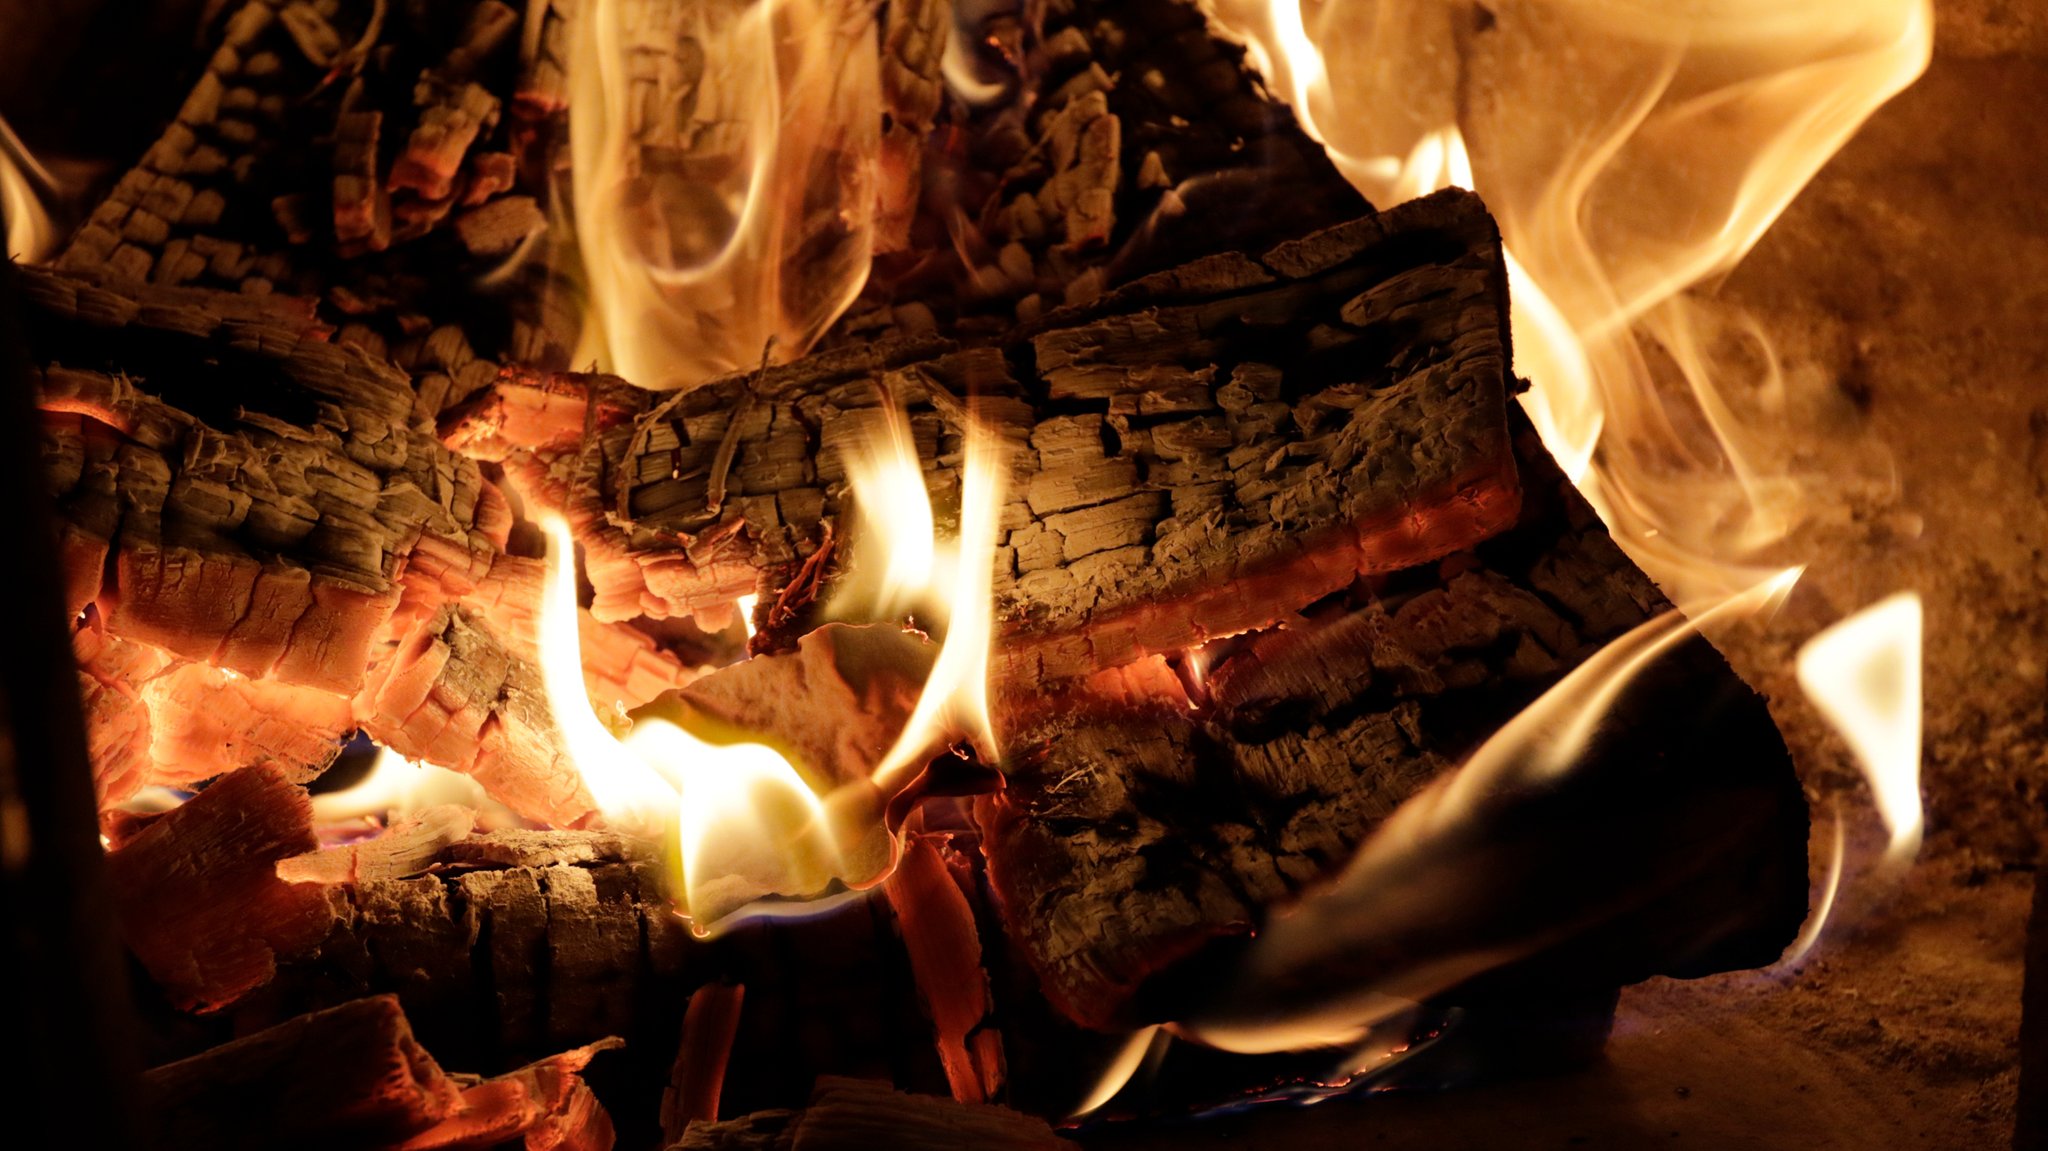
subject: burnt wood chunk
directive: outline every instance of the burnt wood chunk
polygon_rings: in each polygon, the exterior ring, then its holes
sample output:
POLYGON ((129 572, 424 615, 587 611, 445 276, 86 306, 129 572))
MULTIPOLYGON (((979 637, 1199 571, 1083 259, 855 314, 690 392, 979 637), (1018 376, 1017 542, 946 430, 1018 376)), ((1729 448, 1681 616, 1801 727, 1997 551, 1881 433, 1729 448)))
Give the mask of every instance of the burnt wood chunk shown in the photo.
MULTIPOLYGON (((674 986, 695 943, 668 901, 660 866, 644 847, 605 833, 502 831, 451 838, 442 824, 444 843, 423 862, 418 855, 396 868, 342 859, 355 873, 346 877, 329 874, 325 859, 349 848, 291 862, 281 870, 318 881, 295 885, 332 900, 337 913, 321 936, 284 957, 278 979, 245 1011, 259 1018, 279 1018, 372 993, 394 993, 433 1049, 468 1060, 496 1062, 620 1034, 654 1048, 675 1038, 648 1038, 668 999, 689 989, 674 986)), ((423 811, 419 825, 431 834, 436 821, 423 811)))
POLYGON ((688 614, 716 623, 749 591, 771 601, 822 543, 822 521, 850 521, 842 453, 884 396, 905 405, 942 521, 956 512, 963 425, 970 410, 1013 445, 998 564, 998 679, 1019 686, 1056 682, 1277 622, 1365 573, 1398 570, 1468 547, 1514 522, 1519 492, 1507 431, 1506 289, 1497 232, 1476 197, 1452 190, 1270 249, 1260 257, 1220 256, 1151 276, 1025 329, 1002 348, 954 348, 915 339, 862 346, 715 382, 623 418, 617 389, 592 383, 591 439, 566 387, 507 377, 494 398, 444 423, 449 442, 490 444, 528 497, 563 508, 584 541, 599 619, 688 614), (546 397, 510 398, 538 386, 546 397))
POLYGON ((303 953, 324 938, 336 920, 326 890, 285 882, 275 873, 278 861, 316 849, 310 799, 275 768, 258 767, 230 773, 185 804, 114 840, 107 863, 120 930, 132 951, 180 1009, 209 1012, 233 1002, 272 979, 280 957, 303 953))
MULTIPOLYGON (((1670 609, 1525 434, 1529 503, 1512 531, 1431 565, 1358 585, 1347 597, 1285 627, 1204 650, 1207 671, 1187 697, 1163 690, 1158 700, 1087 701, 1004 731, 1009 787, 977 801, 990 880, 1008 936, 1036 970, 1043 993, 1073 1021, 1098 1029, 1185 1017, 1210 1005, 1218 967, 1272 915, 1325 884, 1396 808, 1471 752, 1533 697, 1612 638, 1670 609)), ((1576 773, 1589 782, 1553 805, 1571 813, 1573 842, 1597 842, 1611 821, 1616 867, 1642 886, 1606 902, 1603 885, 1584 878, 1521 897, 1582 930, 1521 957, 1562 987, 1611 987, 1646 977, 1769 962, 1795 931, 1805 908, 1805 807, 1787 756, 1762 702, 1702 640, 1685 645, 1644 681, 1662 689, 1627 695, 1576 773), (1659 813, 1655 835, 1636 835, 1637 811, 1659 813)), ((1510 940, 1446 907, 1472 941, 1525 942, 1545 926, 1496 907, 1492 919, 1527 930, 1510 940)), ((1522 871, 1554 874, 1548 858, 1588 863, 1589 850, 1530 847, 1512 827, 1500 836, 1533 852, 1522 871)), ((1414 953, 1373 956, 1391 967, 1433 958, 1419 942, 1414 953)))

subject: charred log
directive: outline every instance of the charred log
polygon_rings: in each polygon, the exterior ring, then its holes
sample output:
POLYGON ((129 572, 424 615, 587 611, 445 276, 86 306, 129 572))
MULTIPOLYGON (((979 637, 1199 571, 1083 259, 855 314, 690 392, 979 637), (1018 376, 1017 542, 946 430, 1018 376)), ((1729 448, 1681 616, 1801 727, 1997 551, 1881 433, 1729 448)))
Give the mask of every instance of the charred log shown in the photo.
MULTIPOLYGON (((1525 435, 1522 462, 1532 495, 1516 529, 1429 568, 1361 585, 1346 602, 1225 651, 1191 701, 1087 706, 1011 734, 1010 787, 978 803, 990 878, 1009 938, 1029 958, 1047 996, 1073 1020, 1095 1028, 1184 1017, 1202 1007, 1218 966, 1274 912, 1323 885, 1378 823, 1489 736, 1539 691, 1611 638, 1669 608, 1525 435)), ((1594 782, 1577 799, 1548 801, 1583 825, 1574 842, 1603 841, 1642 883, 1567 943, 1543 938, 1511 980, 1538 968, 1560 988, 1585 989, 1770 960, 1793 934, 1805 908, 1805 808, 1787 757, 1762 703, 1702 641, 1667 659, 1643 693, 1631 694, 1579 772, 1594 782), (1684 692, 1697 706, 1669 707, 1670 692, 1684 692), (1628 827, 1595 836, 1606 817, 1628 827)), ((1403 940, 1360 968, 1390 969, 1457 941, 1519 942, 1540 934, 1531 917, 1497 908, 1487 927, 1455 914, 1457 939, 1403 940), (1510 922, 1527 935, 1496 940, 1510 922)), ((1525 870, 1559 875, 1592 862, 1576 850, 1533 851, 1525 870)), ((1599 885, 1559 883, 1559 895, 1540 899, 1507 885, 1564 923, 1572 892, 1599 885)), ((1493 906, 1500 893, 1445 897, 1445 907, 1493 906)))
MULTIPOLYGON (((840 450, 885 394, 907 405, 934 493, 956 494, 964 403, 1017 446, 998 568, 1001 678, 1018 686, 1055 682, 1276 622, 1369 571, 1394 571, 1470 546, 1512 522, 1518 495, 1506 430, 1505 295, 1497 235, 1475 198, 1448 192, 1269 251, 1259 260, 1229 255, 1142 279, 1088 307, 1052 316, 999 351, 899 342, 816 356, 784 368, 728 378, 625 418, 630 397, 597 382, 587 449, 575 425, 545 425, 576 411, 565 386, 541 385, 545 397, 497 399, 446 425, 450 443, 495 456, 531 498, 563 508, 586 544, 598 618, 682 614, 722 623, 737 596, 758 591, 769 601, 821 544, 820 520, 845 515, 840 450), (711 502, 714 457, 735 426, 738 446, 711 502)), ((501 382, 500 395, 538 385, 518 377, 501 382)))

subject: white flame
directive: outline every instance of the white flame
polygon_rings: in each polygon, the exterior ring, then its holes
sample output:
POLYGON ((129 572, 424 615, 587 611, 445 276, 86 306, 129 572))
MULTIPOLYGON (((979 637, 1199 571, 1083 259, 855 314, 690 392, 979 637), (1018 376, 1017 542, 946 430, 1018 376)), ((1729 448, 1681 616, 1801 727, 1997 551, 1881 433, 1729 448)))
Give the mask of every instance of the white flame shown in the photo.
POLYGON ((1800 649, 1797 659, 1797 679, 1814 704, 1844 736, 1863 771, 1890 837, 1887 858, 1898 863, 1917 855, 1925 821, 1919 791, 1922 713, 1922 604, 1916 593, 1896 594, 1824 630, 1800 649))
POLYGON ((850 573, 844 587, 834 594, 833 613, 839 615, 874 613, 885 618, 899 615, 937 589, 938 550, 933 514, 911 428, 903 409, 892 401, 872 411, 874 422, 853 443, 845 461, 849 484, 861 518, 861 533, 854 544, 850 573))

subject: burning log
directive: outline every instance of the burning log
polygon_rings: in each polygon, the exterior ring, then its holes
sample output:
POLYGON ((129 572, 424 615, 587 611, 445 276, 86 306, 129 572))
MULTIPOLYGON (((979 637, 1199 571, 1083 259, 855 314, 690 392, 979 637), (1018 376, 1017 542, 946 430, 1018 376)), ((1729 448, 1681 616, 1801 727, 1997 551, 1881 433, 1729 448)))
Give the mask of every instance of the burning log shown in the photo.
POLYGON ((99 808, 106 811, 131 797, 148 782, 152 770, 150 712, 140 693, 145 683, 169 662, 159 650, 109 636, 101 629, 86 624, 73 633, 73 653, 77 662, 81 704, 99 808))
POLYGON ((249 678, 202 663, 182 663, 150 679, 142 692, 150 717, 151 783, 183 788, 245 766, 265 764, 280 768, 293 783, 307 783, 333 764, 348 733, 356 726, 347 699, 318 689, 249 678))
POLYGON ((360 999, 295 1019, 146 1073, 143 1086, 162 1146, 272 1149, 279 1146, 396 1147, 414 1151, 452 1151, 493 1147, 524 1136, 526 1146, 582 1151, 607 1151, 612 1145, 611 1121, 578 1074, 606 1043, 575 1049, 503 1076, 466 1084, 445 1073, 415 1037, 398 1001, 389 995, 360 999))
POLYGON ((744 985, 709 983, 698 988, 692 995, 684 1017, 682 1037, 662 1106, 662 1130, 665 1143, 680 1140, 691 1122, 716 1122, 727 1063, 737 1031, 744 999, 744 985))
POLYGON ((1366 572, 1399 570, 1469 546, 1512 523, 1518 498, 1506 428, 1505 288, 1496 233, 1475 198, 1445 193, 1248 258, 1228 255, 1142 279, 1087 307, 1049 317, 998 352, 909 341, 816 356, 781 369, 726 378, 623 419, 624 396, 601 383, 590 450, 570 449, 571 429, 541 423, 573 412, 562 385, 543 385, 544 397, 512 399, 531 379, 501 380, 498 397, 446 425, 450 443, 504 455, 507 474, 538 502, 563 508, 585 544, 599 619, 691 613, 715 623, 741 594, 774 595, 822 542, 814 523, 843 513, 838 437, 887 396, 908 406, 933 491, 953 490, 965 405, 1021 445, 998 563, 1001 679, 1020 686, 1059 681, 1276 622, 1366 572))
MULTIPOLYGON (((1530 502, 1515 530, 1441 563, 1358 589, 1352 602, 1227 647, 1188 699, 1076 707, 1008 734, 1010 786, 977 802, 991 884, 1009 938, 1028 958, 1048 998, 1073 1020, 1092 1028, 1188 1017, 1231 949, 1279 909, 1326 884, 1375 825, 1482 742, 1533 695, 1610 639, 1669 608, 1525 435, 1522 461, 1530 502)), ((1613 834, 1611 867, 1628 858, 1646 888, 1613 908, 1587 909, 1573 900, 1590 886, 1559 882, 1555 922, 1594 913, 1630 922, 1627 931, 1607 926, 1567 945, 1580 964, 1538 959, 1554 987, 1610 987, 1649 976, 1771 961, 1796 929, 1805 909, 1805 803, 1761 701, 1702 643, 1693 644, 1661 676, 1696 701, 1716 700, 1711 719, 1686 718, 1681 739, 1655 697, 1632 698, 1580 770, 1604 781, 1593 810, 1634 825, 1617 807, 1653 809, 1661 842, 1686 842, 1697 856, 1613 834)), ((1448 909, 1457 942, 1516 944, 1448 909)), ((1420 949, 1375 957, 1394 965, 1422 961, 1420 949)), ((1559 868, 1576 853, 1552 851, 1538 871, 1559 868)), ((1450 904, 1487 906, 1477 894, 1450 904)))
POLYGON ((903 1094, 875 1080, 821 1077, 806 1107, 797 1111, 767 1111, 720 1123, 692 1123, 683 1137, 670 1151, 778 1151, 798 1147, 832 1151, 865 1151, 882 1145, 913 1151, 946 1151, 966 1147, 1006 1151, 1062 1151, 1074 1145, 1058 1137, 1043 1121, 993 1104, 965 1104, 926 1096, 903 1094))
POLYGON ((471 775, 495 797, 520 814, 561 827, 578 827, 593 816, 596 807, 563 745, 536 669, 511 654, 475 615, 456 605, 448 605, 410 630, 359 697, 364 726, 386 746, 404 756, 445 766, 471 775))

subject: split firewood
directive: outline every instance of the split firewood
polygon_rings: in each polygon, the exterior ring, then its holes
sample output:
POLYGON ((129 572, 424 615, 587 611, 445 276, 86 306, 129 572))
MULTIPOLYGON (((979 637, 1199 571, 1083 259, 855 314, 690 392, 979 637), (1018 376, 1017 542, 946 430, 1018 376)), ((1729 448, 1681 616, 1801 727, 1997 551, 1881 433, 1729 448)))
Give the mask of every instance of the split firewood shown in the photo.
MULTIPOLYGON (((1093 706, 1077 696, 1066 711, 1007 732, 1009 787, 977 802, 989 877, 1009 938, 1028 958, 1047 997, 1071 1019, 1091 1028, 1186 1017, 1201 1008, 1224 942, 1254 934, 1268 915, 1326 882, 1374 827, 1484 740, 1536 693, 1612 638, 1669 608, 1530 441, 1521 455, 1531 499, 1515 530, 1433 565, 1355 588, 1345 603, 1222 646, 1191 695, 1093 706)), ((1716 847, 1712 864, 1645 851, 1634 856, 1644 886, 1667 892, 1657 910, 1602 909, 1657 920, 1657 927, 1576 949, 1583 970, 1547 967, 1573 985, 1612 987, 1653 974, 1699 971, 1702 955, 1733 966, 1770 961, 1796 928, 1805 902, 1804 803, 1763 703, 1701 642, 1672 659, 1687 696, 1718 701, 1704 730, 1681 733, 1659 703, 1640 703, 1607 721, 1620 735, 1579 767, 1637 805, 1670 811, 1662 829, 1691 828, 1716 847), (1695 867, 1738 877, 1727 890, 1698 886, 1695 867)), ((1563 882, 1560 899, 1589 886, 1563 882)), ((1574 903, 1558 921, 1589 911, 1574 903)))
MULTIPOLYGON (((335 909, 318 939, 285 956, 278 979, 242 1008, 257 1018, 280 1018, 372 992, 395 992, 414 1023, 437 1049, 483 1059, 620 1035, 645 1035, 642 1025, 667 1015, 661 1003, 687 989, 673 987, 693 946, 688 928, 671 907, 661 867, 645 848, 606 833, 503 831, 448 839, 426 863, 414 856, 400 864, 413 874, 395 877, 387 867, 362 868, 350 882, 292 884, 331 900, 335 909)), ((287 860, 286 872, 305 866, 287 860)))
POLYGON ((610 1119, 579 1074, 594 1055, 617 1041, 576 1048, 502 1076, 481 1080, 449 1075, 417 1040, 395 996, 367 997, 296 1018, 144 1074, 145 1107, 162 1146, 268 1149, 285 1146, 349 1148, 403 1148, 409 1151, 478 1151, 523 1138, 525 1147, 575 1151, 609 1151, 613 1144, 610 1119))
POLYGON ((309 782, 333 764, 355 722, 347 698, 314 688, 250 678, 202 663, 182 663, 151 678, 141 691, 150 716, 151 783, 183 788, 242 767, 261 764, 277 767, 294 783, 309 782))
MULTIPOLYGON (((885 394, 908 407, 929 487, 943 502, 957 492, 962 423, 969 411, 1017 444, 996 567, 1002 635, 996 650, 998 680, 1021 687, 1057 682, 1274 623, 1366 572, 1399 570, 1469 546, 1513 522, 1518 496, 1506 429, 1505 285, 1497 234, 1475 197, 1452 190, 1249 257, 1225 255, 1139 280, 1085 308, 1056 314, 997 350, 931 351, 929 342, 881 342, 718 381, 610 425, 593 411, 591 447, 568 449, 569 429, 533 425, 574 412, 561 387, 542 400, 495 398, 445 422, 450 442, 498 447, 509 479, 535 504, 562 508, 583 541, 599 619, 685 614, 720 623, 743 593, 773 600, 823 542, 820 520, 846 517, 841 443, 885 394)), ((531 387, 530 378, 510 377, 497 393, 531 387)))
POLYGON ((560 827, 578 827, 595 817, 595 805, 563 743, 537 670, 508 650, 476 615, 457 605, 446 605, 406 633, 357 698, 356 709, 371 736, 402 756, 447 767, 473 776, 492 796, 522 815, 560 827))
POLYGON ((992 1104, 967 1104, 926 1096, 904 1094, 876 1080, 820 1077, 807 1105, 802 1110, 764 1112, 729 1121, 691 1124, 684 1136, 670 1151, 788 1151, 795 1148, 814 1148, 818 1151, 864 1151, 883 1146, 911 1151, 948 1151, 968 1147, 1005 1151, 1059 1151, 1075 1146, 1056 1135, 1044 1121, 992 1104))
POLYGON ((221 1008, 271 979, 280 956, 301 954, 325 937, 335 917, 326 890, 284 882, 276 873, 278 861, 316 849, 310 799, 275 768, 255 767, 229 774, 186 803, 117 836, 106 859, 116 916, 129 947, 177 1007, 204 1012, 221 1008))
POLYGON ((375 838, 287 858, 277 863, 277 876, 292 883, 354 884, 407 878, 418 874, 438 860, 449 845, 468 837, 476 824, 476 812, 458 805, 443 805, 427 808, 401 819, 375 838))

